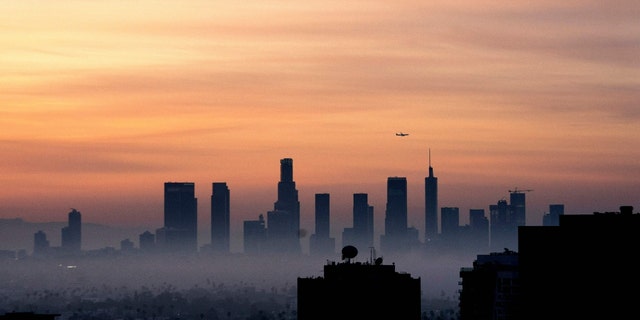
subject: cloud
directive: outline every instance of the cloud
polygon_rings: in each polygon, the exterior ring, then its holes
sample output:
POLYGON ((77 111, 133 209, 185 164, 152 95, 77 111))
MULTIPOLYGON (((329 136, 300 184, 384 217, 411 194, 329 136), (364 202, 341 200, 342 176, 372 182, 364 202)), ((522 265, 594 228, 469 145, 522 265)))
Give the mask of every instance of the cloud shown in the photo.
MULTIPOLYGON (((113 2, 59 1, 34 8, 22 1, 5 5, 10 14, 0 24, 11 32, 1 34, 0 83, 1 168, 18 174, 4 178, 28 186, 39 173, 80 174, 97 182, 112 174, 119 177, 192 178, 226 177, 236 190, 256 190, 277 180, 277 159, 291 154, 300 165, 301 185, 326 185, 328 177, 344 186, 375 185, 377 177, 404 171, 423 177, 427 147, 438 151, 443 181, 461 185, 465 179, 476 179, 485 184, 499 184, 522 175, 530 179, 574 176, 574 181, 594 180, 618 183, 634 166, 624 157, 637 158, 635 125, 640 117, 638 109, 640 28, 635 1, 513 1, 461 2, 404 0, 396 1, 242 1, 165 1, 160 8, 145 0, 133 3, 113 2), (399 141, 391 134, 397 131, 411 132, 410 139, 399 141)), ((108 181, 116 188, 122 182, 108 181)))
POLYGON ((5 168, 13 174, 20 172, 25 173, 44 173, 67 174, 97 173, 126 174, 146 172, 160 172, 168 169, 168 163, 163 164, 153 161, 152 154, 162 150, 158 150, 130 143, 111 143, 91 141, 83 142, 78 142, 43 140, 2 140, 0 144, 6 155, 13 155, 1 158, 0 165, 5 168), (139 157, 142 153, 146 158, 139 157))

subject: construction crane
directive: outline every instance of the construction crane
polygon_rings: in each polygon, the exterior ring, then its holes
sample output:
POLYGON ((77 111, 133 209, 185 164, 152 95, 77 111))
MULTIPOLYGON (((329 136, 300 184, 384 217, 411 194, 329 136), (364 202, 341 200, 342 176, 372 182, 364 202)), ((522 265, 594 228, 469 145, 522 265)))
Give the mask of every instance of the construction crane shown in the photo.
POLYGON ((509 193, 517 193, 528 192, 535 191, 530 189, 519 190, 517 186, 514 190, 509 190, 509 193))

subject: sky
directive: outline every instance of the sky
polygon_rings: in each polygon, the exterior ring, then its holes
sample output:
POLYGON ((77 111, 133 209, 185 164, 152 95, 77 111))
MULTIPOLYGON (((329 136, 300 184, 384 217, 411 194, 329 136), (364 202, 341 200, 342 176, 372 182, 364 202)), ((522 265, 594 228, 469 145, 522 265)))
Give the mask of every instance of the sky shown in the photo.
POLYGON ((540 225, 549 204, 563 203, 567 214, 618 210, 622 204, 640 208, 640 6, 636 0, 602 1, 333 1, 250 0, 246 1, 164 0, 25 1, 0 1, 0 184, 0 218, 20 217, 29 221, 65 221, 70 207, 82 211, 83 221, 113 225, 163 226, 163 182, 183 181, 196 182, 200 228, 209 230, 211 183, 226 181, 231 191, 232 232, 238 237, 244 220, 252 220, 272 209, 277 197, 280 158, 292 158, 301 205, 301 226, 313 234, 314 193, 331 193, 332 235, 339 238, 343 228, 352 226, 352 193, 368 193, 376 221, 376 234, 383 233, 387 177, 402 176, 408 180, 409 224, 424 232, 424 178, 428 175, 429 159, 439 181, 439 207, 459 207, 461 224, 468 222, 468 209, 485 208, 508 196, 511 189, 527 190, 527 225, 540 225))

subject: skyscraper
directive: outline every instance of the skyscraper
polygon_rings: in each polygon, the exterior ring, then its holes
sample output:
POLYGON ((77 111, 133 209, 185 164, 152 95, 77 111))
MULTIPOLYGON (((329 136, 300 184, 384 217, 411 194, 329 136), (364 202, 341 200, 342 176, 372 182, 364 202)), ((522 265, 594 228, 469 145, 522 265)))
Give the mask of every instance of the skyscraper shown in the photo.
POLYGON ((34 234, 34 245, 33 254, 36 255, 43 255, 49 252, 50 248, 50 244, 44 231, 40 230, 34 234))
POLYGON ((469 225, 470 239, 468 248, 474 252, 486 252, 489 248, 489 221, 485 214, 485 209, 469 209, 469 219, 470 223, 469 225))
POLYGON ((407 182, 406 177, 389 177, 387 181, 387 198, 385 216, 385 230, 381 240, 381 248, 384 252, 391 253, 398 253, 407 249, 407 182))
POLYGON ((385 234, 392 235, 399 234, 397 235, 405 235, 407 227, 407 182, 406 177, 389 177, 387 181, 387 197, 385 223, 385 234))
POLYGON ((456 248, 458 243, 454 243, 458 240, 460 226, 459 223, 459 207, 441 207, 441 213, 442 229, 441 233, 442 239, 446 246, 456 248))
POLYGON ((525 191, 531 191, 529 190, 518 190, 516 187, 516 190, 510 191, 510 204, 513 212, 512 213, 514 221, 516 226, 522 226, 526 225, 526 202, 525 191))
POLYGON ((247 220, 243 222, 243 241, 244 253, 247 254, 256 255, 264 252, 263 250, 266 243, 267 237, 267 232, 264 218, 262 214, 260 214, 257 220, 247 220))
POLYGON ((77 210, 72 208, 68 215, 68 226, 63 228, 61 232, 61 245, 62 249, 68 252, 73 252, 77 253, 81 251, 81 213, 77 210))
POLYGON ((214 252, 225 253, 230 252, 230 190, 225 182, 215 182, 212 184, 211 207, 211 247, 214 252))
POLYGON ((326 193, 319 193, 315 195, 315 234, 321 237, 329 237, 330 233, 330 194, 326 193))
POLYGON ((280 160, 280 180, 278 183, 278 198, 274 205, 274 210, 267 213, 267 233, 270 248, 275 251, 298 254, 301 250, 299 235, 300 225, 300 204, 298 198, 298 192, 293 177, 293 160, 290 158, 284 158, 280 160))
POLYGON ((431 163, 431 155, 429 149, 429 176, 425 178, 425 235, 424 239, 425 245, 428 245, 430 240, 434 240, 438 234, 438 179, 434 176, 434 172, 431 163))
POLYGON ((192 182, 166 182, 164 186, 164 228, 157 233, 157 240, 162 250, 177 251, 197 251, 197 199, 195 196, 195 184, 192 182))
POLYGON ((559 217, 564 214, 564 204, 550 204, 549 207, 549 212, 543 215, 543 221, 542 225, 545 226, 558 226, 559 224, 559 217))
POLYGON ((498 252, 504 249, 514 249, 517 245, 517 227, 515 223, 515 219, 513 217, 513 210, 506 200, 502 199, 494 205, 490 205, 489 209, 490 213, 490 247, 492 251, 498 252))
POLYGON ((354 246, 363 250, 373 246, 373 230, 374 226, 373 221, 373 207, 368 204, 368 193, 353 193, 353 226, 350 228, 345 228, 342 237, 342 242, 343 246, 350 245, 354 246))
POLYGON ((326 255, 333 254, 335 250, 335 239, 330 237, 330 193, 317 193, 315 196, 315 233, 310 236, 310 253, 316 255, 321 254, 326 255))
POLYGON ((139 235, 139 247, 141 252, 146 252, 144 253, 153 252, 155 249, 155 245, 156 239, 155 235, 148 231, 146 231, 139 235))

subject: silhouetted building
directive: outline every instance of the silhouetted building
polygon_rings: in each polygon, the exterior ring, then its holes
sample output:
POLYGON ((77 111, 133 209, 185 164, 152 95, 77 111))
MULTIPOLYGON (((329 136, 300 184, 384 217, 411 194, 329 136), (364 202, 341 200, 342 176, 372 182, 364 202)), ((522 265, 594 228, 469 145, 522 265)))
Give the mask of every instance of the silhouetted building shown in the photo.
POLYGON ((328 262, 324 267, 323 277, 297 278, 297 310, 298 320, 354 319, 391 319, 398 320, 411 319, 416 320, 420 319, 421 309, 421 289, 420 278, 412 278, 410 274, 396 272, 395 265, 384 265, 380 257, 364 263, 351 261, 357 253, 357 249, 351 246, 347 246, 342 250, 344 262, 340 263, 328 262))
POLYGON ((387 181, 387 197, 385 217, 385 229, 384 233, 381 237, 380 245, 383 252, 390 253, 402 253, 407 251, 411 246, 408 235, 407 228, 407 182, 406 177, 389 177, 387 181))
POLYGON ((425 231, 424 242, 428 247, 431 241, 438 237, 439 232, 438 227, 438 178, 434 176, 434 172, 431 163, 430 149, 429 152, 429 175, 425 179, 425 231))
POLYGON ((0 315, 0 320, 54 320, 62 314, 43 314, 31 312, 11 312, 9 313, 5 313, 4 315, 0 315))
POLYGON ((345 228, 343 235, 343 241, 342 242, 343 246, 350 245, 361 248, 366 248, 373 247, 374 223, 374 208, 368 202, 368 193, 355 193, 353 196, 353 228, 345 228))
POLYGON ((471 251, 476 253, 487 252, 489 249, 489 221, 485 214, 485 209, 469 209, 469 225, 468 232, 464 247, 468 247, 471 251))
POLYGON ((508 204, 506 200, 502 199, 497 202, 497 205, 490 205, 489 209, 490 213, 490 245, 491 251, 499 252, 505 248, 513 248, 517 247, 517 226, 512 207, 508 204))
POLYGON ((518 253, 506 249, 503 253, 492 253, 488 255, 477 255, 477 259, 473 263, 473 268, 460 268, 461 287, 459 299, 460 320, 500 320, 515 319, 516 305, 520 291, 518 259, 518 253))
POLYGON ((45 233, 41 230, 40 230, 34 234, 34 243, 33 254, 38 256, 41 255, 45 255, 49 253, 50 249, 50 244, 45 233))
POLYGON ((293 177, 293 160, 290 158, 284 158, 280 160, 280 180, 278 183, 278 198, 274 205, 274 210, 267 213, 267 236, 270 250, 284 253, 301 254, 301 249, 299 234, 300 230, 300 204, 298 198, 298 192, 293 177))
POLYGON ((135 249, 134 244, 129 238, 122 240, 120 243, 120 248, 121 252, 133 252, 135 249))
POLYGON ((68 215, 68 226, 61 229, 61 246, 62 250, 68 253, 79 253, 81 250, 81 213, 77 210, 72 208, 68 215))
POLYGON ((335 254, 335 239, 330 237, 330 193, 317 193, 315 196, 315 233, 310 236, 310 254, 317 255, 331 255, 335 254))
POLYGON ((459 228, 460 230, 459 217, 459 207, 441 207, 441 232, 442 244, 446 247, 450 249, 458 249, 459 228))
POLYGON ((260 214, 258 220, 248 220, 243 222, 243 250, 245 254, 258 254, 262 253, 267 241, 267 232, 264 218, 262 214, 260 214))
POLYGON ((640 214, 634 213, 632 206, 621 206, 619 212, 567 215, 559 215, 559 226, 521 226, 518 231, 520 275, 522 292, 521 307, 518 319, 625 319, 634 318, 638 314, 636 289, 640 284, 640 276, 637 269, 637 254, 640 244, 638 237, 640 226, 640 214))
POLYGON ((545 226, 558 226, 559 224, 559 216, 564 214, 564 204, 553 204, 549 205, 549 212, 543 215, 543 221, 542 225, 545 226))
POLYGON ((215 252, 230 253, 230 190, 225 182, 214 182, 212 185, 211 208, 211 249, 215 252))
POLYGON ((197 200, 195 196, 195 184, 192 182, 166 182, 164 185, 164 227, 160 233, 156 232, 156 239, 158 247, 164 251, 197 251, 197 200))
POLYGON ((155 250, 158 251, 167 253, 184 252, 189 252, 193 251, 190 245, 188 247, 184 240, 189 238, 189 231, 185 229, 181 229, 173 228, 162 227, 157 229, 155 233, 155 250))
POLYGON ((3 259, 14 260, 17 258, 16 251, 12 250, 0 250, 0 259, 3 259))
POLYGON ((139 235, 139 245, 140 251, 145 252, 151 252, 155 251, 155 246, 156 238, 154 234, 148 231, 146 231, 139 235))
POLYGON ((522 226, 526 225, 526 197, 525 192, 532 190, 519 190, 517 189, 510 191, 510 203, 513 217, 516 227, 522 226))

